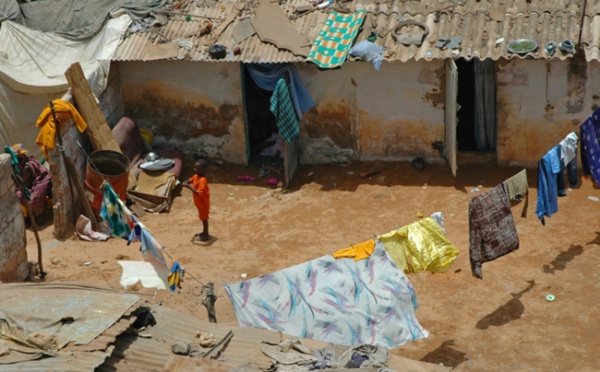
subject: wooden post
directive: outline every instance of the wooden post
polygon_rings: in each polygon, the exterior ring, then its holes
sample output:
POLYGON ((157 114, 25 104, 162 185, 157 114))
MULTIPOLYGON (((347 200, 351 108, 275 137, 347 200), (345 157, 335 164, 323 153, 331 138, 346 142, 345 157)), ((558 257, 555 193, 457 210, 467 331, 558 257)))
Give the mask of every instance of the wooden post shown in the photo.
POLYGON ((206 291, 206 295, 202 303, 206 308, 208 313, 209 321, 213 323, 217 323, 214 305, 217 299, 217 298, 214 294, 214 284, 210 281, 205 287, 206 291))

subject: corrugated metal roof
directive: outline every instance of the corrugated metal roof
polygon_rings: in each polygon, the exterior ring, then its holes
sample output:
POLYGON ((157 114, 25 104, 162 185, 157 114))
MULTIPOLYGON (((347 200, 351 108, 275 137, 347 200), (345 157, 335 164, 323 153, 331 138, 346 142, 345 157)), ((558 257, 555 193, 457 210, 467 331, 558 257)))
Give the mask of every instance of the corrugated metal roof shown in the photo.
MULTIPOLYGON (((450 57, 505 59, 516 58, 565 59, 572 56, 558 51, 552 56, 548 55, 543 48, 547 42, 569 39, 577 43, 579 35, 583 0, 573 1, 549 0, 493 0, 489 1, 471 0, 454 1, 426 0, 390 0, 386 1, 356 0, 340 4, 351 10, 366 9, 368 13, 356 41, 366 39, 372 30, 384 37, 377 39, 376 43, 387 48, 385 56, 388 61, 443 59, 450 57), (431 31, 421 46, 399 46, 391 35, 400 21, 413 20, 426 24, 431 31), (511 40, 528 38, 538 42, 539 49, 522 57, 509 52, 506 47, 511 40), (433 46, 439 37, 457 37, 462 39, 462 46, 454 51, 433 46), (503 42, 497 43, 502 38, 503 42)), ((233 26, 240 18, 251 17, 253 13, 251 3, 256 7, 257 2, 240 2, 229 0, 189 1, 179 12, 192 15, 186 20, 186 15, 171 15, 167 24, 154 32, 129 34, 118 49, 112 60, 129 61, 139 61, 150 60, 148 51, 162 43, 161 48, 180 39, 191 40, 195 47, 189 51, 181 47, 175 47, 170 50, 171 58, 198 61, 212 61, 206 50, 210 35, 200 37, 192 35, 198 31, 203 20, 202 16, 224 19, 238 12, 243 3, 247 5, 236 20, 230 24, 218 38, 216 43, 224 45, 230 50, 236 45, 232 35, 233 26)), ((239 44, 242 51, 237 57, 230 52, 227 57, 218 61, 232 61, 248 63, 301 62, 305 59, 260 40, 255 34, 239 44)), ((314 41, 328 15, 328 11, 314 10, 299 16, 291 21, 299 33, 314 41)), ((307 4, 308 0, 290 0, 281 4, 283 10, 307 4)), ((600 14, 600 3, 589 1, 586 14, 600 14)), ((222 21, 213 20, 215 27, 222 21)))
MULTIPOLYGON (((270 330, 238 327, 212 323, 191 316, 172 309, 159 306, 151 306, 152 312, 155 317, 157 324, 143 332, 151 334, 153 338, 140 338, 133 336, 122 336, 118 338, 114 352, 107 361, 96 370, 100 372, 120 370, 136 371, 143 370, 162 370, 174 354, 171 351, 171 343, 181 341, 194 343, 196 331, 212 333, 218 343, 230 330, 235 334, 216 360, 232 368, 247 366, 265 370, 272 364, 272 360, 260 351, 260 345, 262 341, 266 341, 278 343, 284 341, 288 336, 270 330)), ((399 370, 430 371, 442 371, 447 369, 437 365, 408 359, 390 355, 389 365, 399 370)), ((324 348, 328 343, 313 340, 301 339, 308 348, 324 348)), ((195 357, 195 361, 202 362, 202 357, 195 357)), ((207 370, 213 370, 207 366, 207 370)))
MULTIPOLYGON (((49 316, 47 311, 43 310, 50 305, 46 302, 40 303, 41 294, 55 298, 57 303, 65 306, 52 306, 69 308, 74 307, 72 300, 73 296, 81 300, 80 306, 85 307, 89 305, 95 310, 97 306, 85 300, 98 295, 105 300, 110 299, 116 301, 120 299, 127 301, 132 297, 138 300, 119 316, 118 320, 87 343, 79 345, 72 343, 63 348, 52 357, 41 357, 41 354, 34 356, 39 359, 30 360, 9 354, 9 358, 14 361, 21 359, 22 361, 10 364, 1 364, 9 362, 0 358, 0 371, 91 371, 103 363, 112 353, 114 349, 113 343, 136 319, 134 312, 142 305, 142 301, 136 296, 102 288, 74 284, 52 283, 17 283, 0 285, 0 293, 7 297, 11 297, 13 302, 21 300, 22 306, 44 312, 42 318, 49 316), (74 295, 65 297, 65 293, 74 295), (36 304, 32 308, 32 303, 36 304)), ((75 319, 73 332, 78 334, 88 330, 80 319, 75 319)), ((15 310, 15 306, 3 301, 1 306, 8 306, 11 310, 15 310)), ((110 312, 104 312, 106 317, 111 317, 110 312)), ((32 319, 35 313, 27 312, 32 319)))

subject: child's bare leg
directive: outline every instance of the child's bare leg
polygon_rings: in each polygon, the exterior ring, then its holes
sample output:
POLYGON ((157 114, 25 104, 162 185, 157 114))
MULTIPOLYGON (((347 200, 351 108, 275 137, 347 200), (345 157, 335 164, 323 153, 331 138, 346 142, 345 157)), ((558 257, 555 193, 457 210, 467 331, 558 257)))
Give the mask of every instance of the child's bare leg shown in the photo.
POLYGON ((203 230, 201 234, 200 235, 200 240, 203 241, 208 241, 209 239, 209 229, 208 220, 202 220, 203 228, 203 230))

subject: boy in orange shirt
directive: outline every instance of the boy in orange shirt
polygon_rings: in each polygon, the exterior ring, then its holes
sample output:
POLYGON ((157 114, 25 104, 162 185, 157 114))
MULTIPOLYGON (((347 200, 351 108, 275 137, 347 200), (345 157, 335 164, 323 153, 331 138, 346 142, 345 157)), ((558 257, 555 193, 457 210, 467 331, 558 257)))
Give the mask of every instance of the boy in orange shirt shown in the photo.
POLYGON ((194 168, 195 174, 188 180, 184 181, 182 185, 193 192, 194 203, 198 211, 199 218, 202 222, 203 227, 203 231, 193 236, 203 242, 210 240, 209 231, 209 227, 208 223, 210 207, 210 191, 206 176, 204 174, 207 167, 207 163, 205 159, 200 159, 195 163, 194 168))

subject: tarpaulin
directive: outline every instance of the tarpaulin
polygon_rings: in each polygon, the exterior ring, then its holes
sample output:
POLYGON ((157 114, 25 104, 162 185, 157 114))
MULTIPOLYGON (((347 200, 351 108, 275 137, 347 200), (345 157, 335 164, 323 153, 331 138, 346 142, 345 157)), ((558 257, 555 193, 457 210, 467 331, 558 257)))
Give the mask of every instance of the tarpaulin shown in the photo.
POLYGON ((98 97, 104 91, 109 70, 109 60, 114 53, 124 32, 131 20, 126 14, 108 22, 103 30, 90 40, 84 43, 69 40, 56 35, 47 34, 29 29, 15 22, 5 21, 0 28, 0 93, 0 143, 5 145, 21 143, 36 156, 42 155, 35 142, 39 130, 34 126, 37 117, 47 103, 64 95, 68 89, 68 83, 64 74, 73 62, 79 62, 94 94, 98 97))

